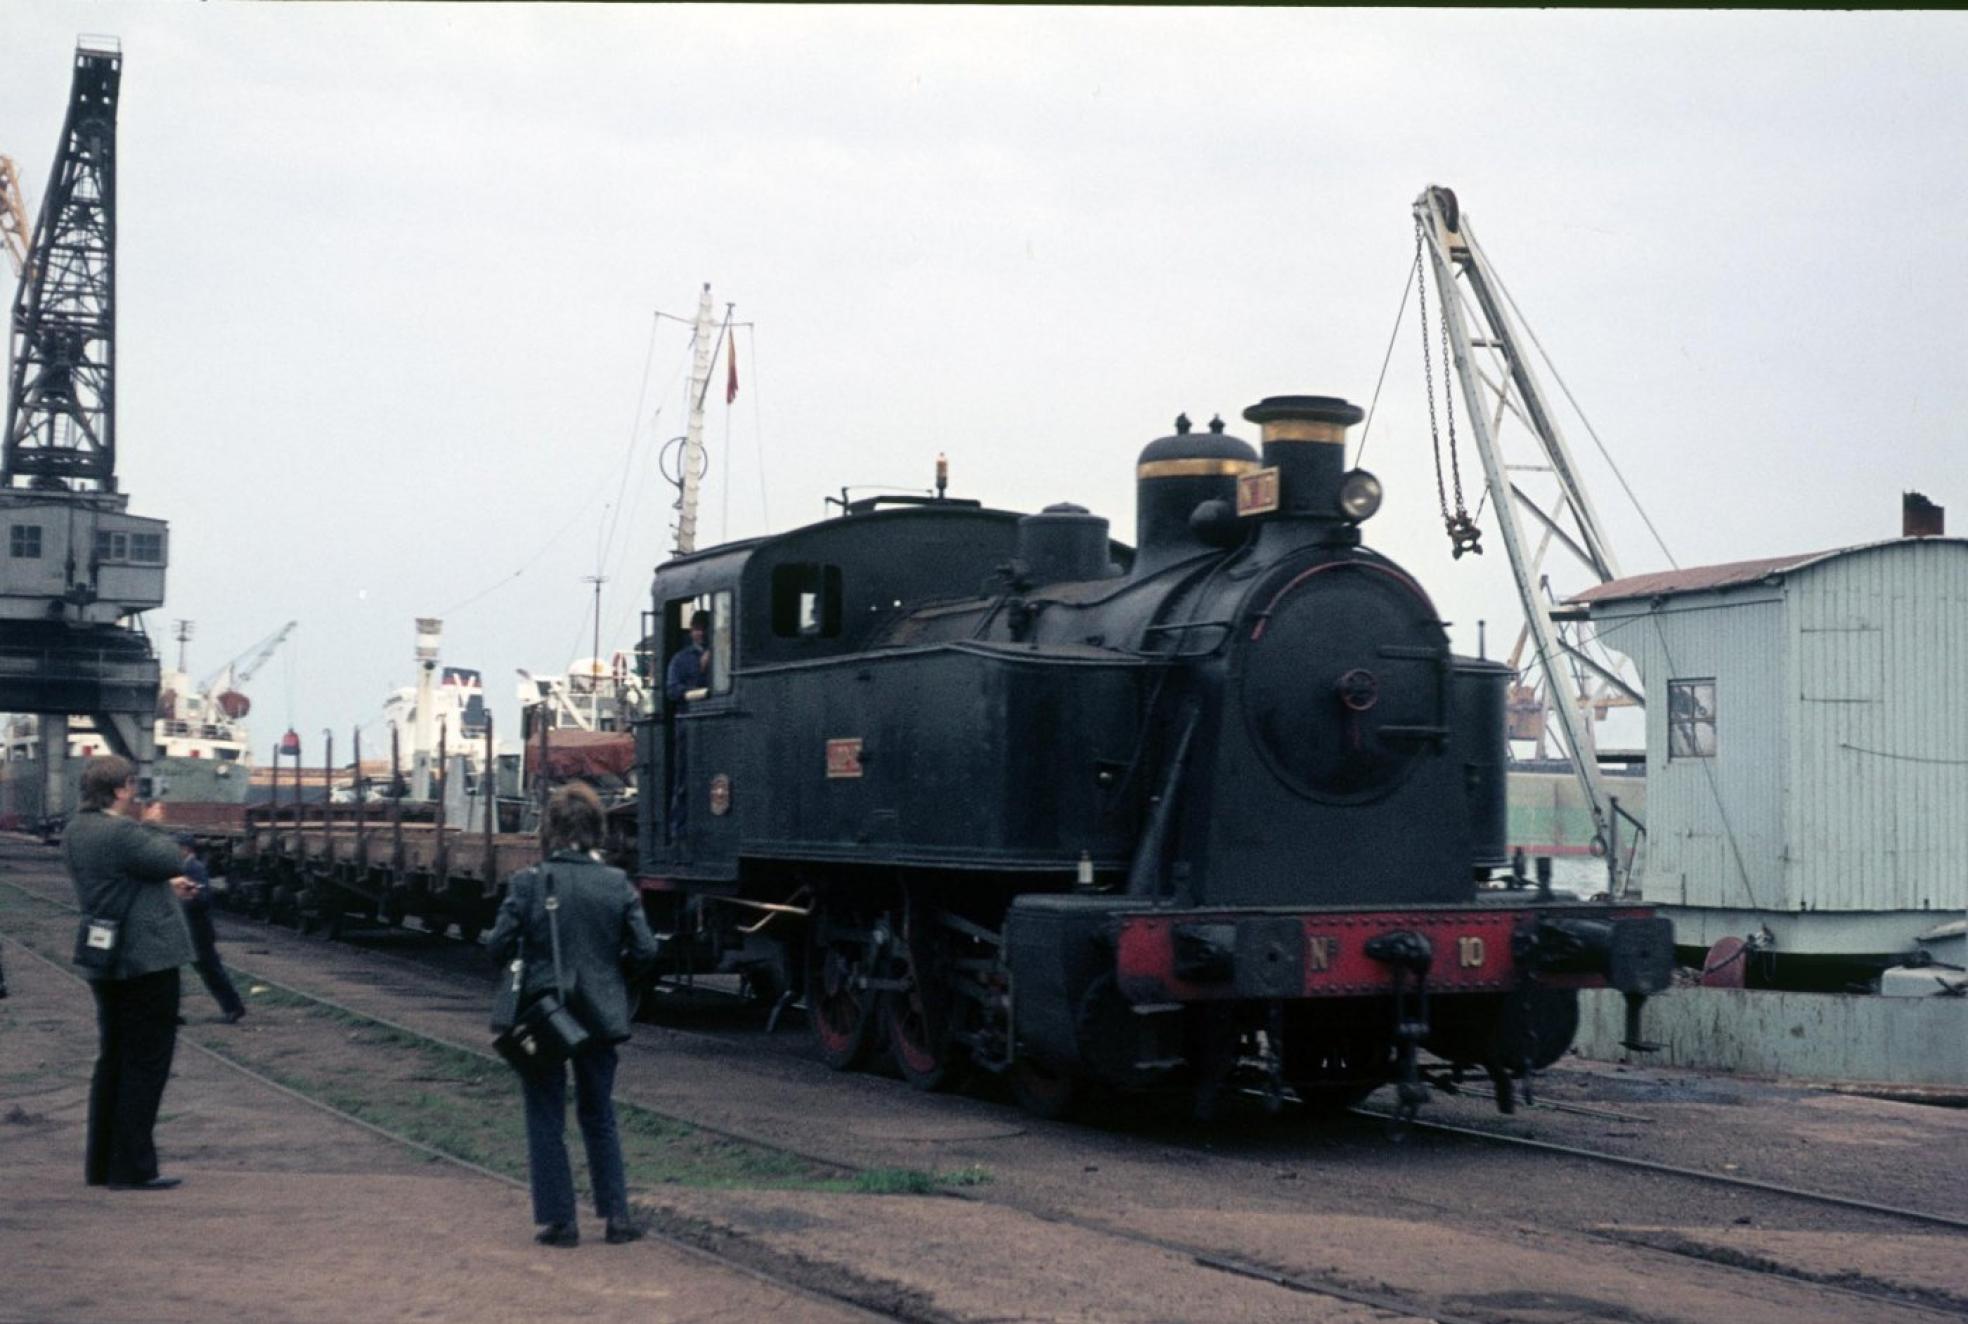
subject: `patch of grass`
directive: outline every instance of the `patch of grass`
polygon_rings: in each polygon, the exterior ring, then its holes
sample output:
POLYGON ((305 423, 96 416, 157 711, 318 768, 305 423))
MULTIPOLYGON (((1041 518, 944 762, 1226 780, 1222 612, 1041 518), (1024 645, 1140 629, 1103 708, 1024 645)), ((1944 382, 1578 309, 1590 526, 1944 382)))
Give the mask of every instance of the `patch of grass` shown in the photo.
POLYGON ((917 1169, 888 1167, 864 1170, 844 1184, 844 1189, 860 1194, 895 1195, 926 1195, 953 1188, 983 1185, 993 1179, 984 1168, 973 1165, 962 1169, 940 1172, 929 1172, 917 1169))
MULTIPOLYGON (((503 1064, 271 988, 257 1003, 270 1014, 258 1020, 252 1037, 212 1033, 199 1041, 298 1092, 445 1153, 521 1179, 527 1174, 524 1112, 517 1081, 503 1064), (324 1051, 323 1034, 333 1036, 334 1051, 324 1051)), ((715 1136, 654 1111, 617 1100, 618 1127, 630 1186, 640 1188, 669 1184, 719 1188, 826 1188, 836 1173, 781 1151, 715 1136)), ((570 1126, 570 1157, 582 1153, 577 1128, 570 1126)))

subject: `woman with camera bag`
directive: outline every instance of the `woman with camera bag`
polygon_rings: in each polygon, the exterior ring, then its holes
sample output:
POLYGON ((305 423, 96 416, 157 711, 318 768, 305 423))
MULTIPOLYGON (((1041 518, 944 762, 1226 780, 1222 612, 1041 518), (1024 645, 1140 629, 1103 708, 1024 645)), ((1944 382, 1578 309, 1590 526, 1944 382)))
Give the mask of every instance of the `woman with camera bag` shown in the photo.
POLYGON ((634 887, 622 871, 600 863, 596 854, 604 821, 599 800, 591 788, 577 782, 555 793, 548 803, 543 832, 544 862, 513 876, 487 944, 502 968, 501 1002, 518 993, 494 1020, 520 1022, 540 1049, 536 1061, 508 1051, 519 1070, 527 1122, 529 1168, 537 1242, 565 1248, 578 1244, 575 1195, 564 1135, 567 1065, 572 1067, 579 1124, 585 1146, 597 1215, 605 1220, 609 1244, 631 1241, 640 1235, 631 1222, 612 1092, 617 1062, 616 1045, 629 1039, 630 991, 623 970, 653 964, 658 950, 634 887), (528 1019, 537 1004, 550 1008, 556 999, 579 1026, 552 1025, 552 1016, 528 1019), (551 1050, 573 1048, 570 1058, 551 1050))

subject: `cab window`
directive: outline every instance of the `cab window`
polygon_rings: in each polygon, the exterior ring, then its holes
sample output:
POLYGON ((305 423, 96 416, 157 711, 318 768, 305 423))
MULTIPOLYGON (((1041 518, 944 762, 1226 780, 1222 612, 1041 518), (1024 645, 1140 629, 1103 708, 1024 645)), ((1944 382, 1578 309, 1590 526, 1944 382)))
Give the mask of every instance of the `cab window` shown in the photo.
POLYGON ((699 611, 710 614, 711 622, 706 634, 706 645, 710 654, 710 671, 707 688, 712 697, 730 692, 732 675, 733 595, 728 589, 689 598, 673 599, 668 603, 668 633, 673 642, 668 655, 671 659, 688 646, 690 639, 690 622, 699 611))

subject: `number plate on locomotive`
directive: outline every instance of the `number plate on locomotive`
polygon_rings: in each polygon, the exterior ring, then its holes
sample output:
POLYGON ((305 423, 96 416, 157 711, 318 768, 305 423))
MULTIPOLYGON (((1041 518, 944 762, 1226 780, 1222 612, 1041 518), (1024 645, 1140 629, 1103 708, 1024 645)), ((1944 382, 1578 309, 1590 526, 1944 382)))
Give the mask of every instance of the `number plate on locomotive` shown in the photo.
POLYGON ((1238 476, 1235 513, 1239 516, 1250 516, 1276 511, 1280 505, 1280 470, 1274 466, 1238 476))
POLYGON ((863 775, 861 763, 862 740, 858 738, 828 740, 826 747, 826 777, 831 778, 859 778, 863 775))

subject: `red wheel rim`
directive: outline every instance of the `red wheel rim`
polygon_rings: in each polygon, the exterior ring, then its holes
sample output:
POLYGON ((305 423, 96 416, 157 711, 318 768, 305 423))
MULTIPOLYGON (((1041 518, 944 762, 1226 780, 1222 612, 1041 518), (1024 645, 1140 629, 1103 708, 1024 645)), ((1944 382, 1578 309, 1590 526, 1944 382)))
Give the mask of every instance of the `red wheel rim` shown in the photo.
POLYGON ((930 1077, 945 1066, 945 1062, 929 1043, 927 1019, 918 992, 913 991, 893 1003, 890 1018, 890 1032, 891 1044, 905 1073, 921 1077, 930 1077))
POLYGON ((837 951, 829 950, 823 958, 821 987, 813 999, 811 1007, 814 1028, 824 1050, 833 1055, 845 1056, 854 1052, 863 1029, 863 1006, 852 989, 849 965, 837 951))

